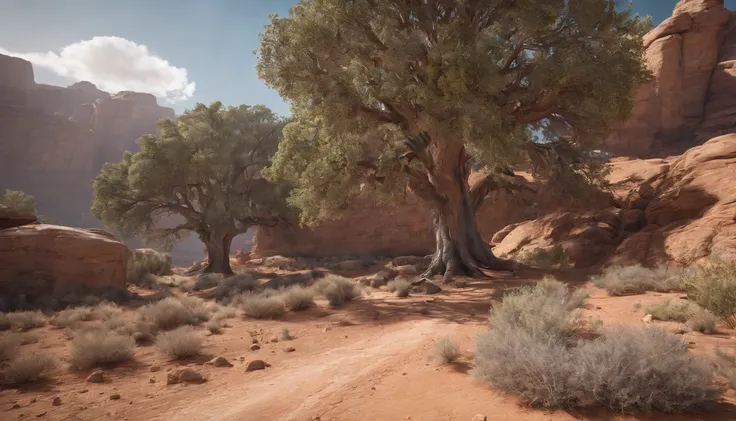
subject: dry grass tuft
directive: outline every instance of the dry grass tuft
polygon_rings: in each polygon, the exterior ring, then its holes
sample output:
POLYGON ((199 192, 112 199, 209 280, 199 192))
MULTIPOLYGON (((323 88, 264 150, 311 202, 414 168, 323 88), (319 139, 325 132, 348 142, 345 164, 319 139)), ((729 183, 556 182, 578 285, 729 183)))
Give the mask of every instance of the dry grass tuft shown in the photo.
POLYGON ((283 302, 278 295, 258 294, 243 294, 241 307, 242 306, 245 316, 257 319, 276 319, 281 317, 287 312, 283 302))
POLYGON ((652 315, 652 318, 656 320, 669 321, 674 321, 684 323, 688 321, 694 314, 697 308, 697 306, 686 300, 667 300, 643 307, 645 312, 652 315))
POLYGON ((58 366, 58 360, 50 355, 37 353, 31 354, 18 356, 12 360, 4 367, 0 371, 0 381, 5 385, 21 385, 29 383, 44 382, 54 375, 58 366))
POLYGON ((46 317, 39 311, 16 311, 18 312, 4 313, 0 313, 0 330, 9 329, 7 328, 17 331, 26 331, 44 326, 46 322, 46 317))
POLYGON ((361 288, 350 279, 331 274, 323 278, 318 280, 312 287, 317 293, 325 297, 331 306, 336 307, 343 305, 346 302, 353 300, 361 295, 361 288))
POLYGON ((662 268, 650 269, 639 265, 631 266, 612 266, 605 268, 601 274, 593 277, 591 279, 595 285, 606 290, 611 296, 617 296, 643 293, 647 291, 656 291, 663 292, 680 291, 684 290, 685 286, 682 280, 682 270, 677 268, 662 268))
POLYGON ((203 341, 201 335, 190 326, 181 326, 171 331, 160 334, 156 340, 156 347, 161 353, 165 354, 174 359, 182 359, 196 356, 200 354, 203 347, 203 341))
POLYGON ((314 306, 314 293, 310 288, 306 288, 300 285, 296 285, 288 288, 283 291, 280 296, 286 308, 292 311, 302 311, 314 306))
POLYGON ((208 320, 212 315, 218 311, 221 307, 197 297, 179 296, 177 297, 169 297, 155 303, 147 305, 137 310, 140 316, 154 324, 159 328, 163 330, 170 330, 185 325, 196 325, 208 320))
POLYGON ((119 334, 115 332, 104 329, 89 329, 76 332, 72 340, 70 362, 73 369, 81 370, 101 366, 108 366, 127 361, 132 359, 134 355, 135 341, 129 336, 119 334))
POLYGON ((556 268, 560 269, 569 268, 571 264, 570 258, 566 250, 560 245, 556 245, 549 248, 538 248, 522 253, 517 256, 517 260, 529 266, 545 269, 552 269, 556 268))
POLYGON ((457 344, 453 343, 448 336, 444 336, 439 339, 436 343, 435 350, 435 358, 443 364, 453 363, 459 355, 459 349, 457 344))
POLYGON ((387 285, 388 291, 394 293, 397 297, 404 298, 409 297, 412 287, 411 283, 404 279, 399 279, 391 280, 387 285))
POLYGON ((7 361, 13 359, 17 354, 22 342, 20 335, 13 333, 1 335, 0 338, 0 362, 7 361))
POLYGON ((727 262, 714 258, 708 264, 691 268, 685 271, 683 277, 689 296, 698 304, 722 320, 731 328, 736 328, 736 262, 727 262))
POLYGON ((145 253, 134 253, 127 265, 127 282, 131 284, 147 286, 151 279, 145 275, 150 275, 163 276, 172 274, 173 263, 170 255, 150 250, 145 253))

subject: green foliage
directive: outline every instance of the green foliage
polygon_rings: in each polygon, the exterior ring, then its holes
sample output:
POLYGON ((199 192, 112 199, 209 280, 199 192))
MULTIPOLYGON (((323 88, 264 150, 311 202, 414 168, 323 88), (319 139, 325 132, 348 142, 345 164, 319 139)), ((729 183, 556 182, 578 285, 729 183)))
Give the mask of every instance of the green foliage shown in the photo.
POLYGON ((173 265, 171 256, 167 253, 163 253, 152 250, 147 250, 144 252, 135 252, 128 262, 126 278, 128 283, 136 285, 145 285, 146 275, 150 274, 158 276, 164 276, 172 274, 173 265))
POLYGON ((35 197, 27 194, 21 191, 17 191, 6 189, 4 193, 0 198, 0 204, 4 205, 13 210, 19 212, 35 212, 36 208, 35 197))
POLYGON ((265 177, 288 181, 294 186, 289 202, 302 209, 302 222, 311 223, 337 216, 357 195, 374 195, 378 201, 388 201, 412 188, 430 185, 437 189, 435 173, 444 176, 455 169, 444 160, 467 153, 476 167, 497 167, 531 158, 533 166, 542 177, 573 187, 599 182, 607 170, 603 161, 590 159, 589 149, 605 135, 612 123, 628 115, 636 87, 648 77, 643 61, 642 37, 652 24, 618 7, 615 0, 586 0, 563 2, 558 0, 409 2, 397 0, 301 0, 287 17, 274 16, 262 35, 258 69, 260 77, 293 105, 294 121, 284 128, 284 139, 265 177))
POLYGON ((534 267, 546 269, 558 268, 560 269, 569 268, 571 265, 570 258, 566 250, 561 245, 556 245, 549 248, 539 248, 522 253, 517 256, 517 260, 523 263, 534 267))
POLYGON ((731 328, 736 327, 736 262, 724 261, 714 257, 707 265, 692 267, 683 273, 684 282, 687 288, 688 295, 698 304, 720 318, 731 328))
POLYGON ((669 292, 674 291, 682 291, 685 287, 682 276, 682 270, 675 268, 646 268, 640 265, 634 265, 630 266, 610 266, 605 268, 601 274, 592 277, 591 280, 595 285, 606 290, 610 295, 617 296, 631 294, 639 294, 649 291, 669 292))
POLYGON ((218 101, 208 106, 199 104, 176 119, 167 119, 159 122, 160 136, 146 135, 139 140, 141 152, 125 154, 120 162, 106 164, 94 182, 94 200, 91 213, 125 236, 140 236, 168 247, 187 233, 195 232, 206 245, 217 244, 222 247, 224 239, 230 239, 252 226, 278 223, 287 213, 284 186, 271 184, 261 177, 261 169, 268 164, 277 147, 284 122, 263 105, 226 107, 218 101), (176 214, 181 222, 173 226, 164 226, 159 223, 161 218, 176 214))

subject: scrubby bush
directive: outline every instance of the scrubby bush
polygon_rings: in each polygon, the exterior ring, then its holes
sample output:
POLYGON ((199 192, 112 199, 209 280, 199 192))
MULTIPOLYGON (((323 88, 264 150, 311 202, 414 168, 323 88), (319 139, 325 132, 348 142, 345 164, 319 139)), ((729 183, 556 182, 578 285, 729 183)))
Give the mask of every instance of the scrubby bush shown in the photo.
POLYGON ((105 366, 112 365, 133 359, 134 354, 135 342, 130 336, 122 335, 112 331, 98 328, 99 329, 88 329, 76 332, 72 340, 71 347, 70 363, 72 368, 80 370, 101 366, 105 366))
POLYGON ((337 307, 360 296, 361 294, 361 288, 351 280, 340 276, 330 274, 323 278, 318 280, 312 287, 317 293, 325 297, 331 306, 337 307))
POLYGON ((679 291, 684 290, 685 286, 682 280, 682 270, 675 268, 660 268, 652 269, 646 268, 640 265, 633 265, 631 266, 610 266, 604 269, 602 273, 591 278, 595 285, 606 290, 611 295, 616 296, 643 293, 647 291, 657 291, 662 292, 679 291))
POLYGON ((252 274, 246 273, 241 273, 221 280, 213 292, 213 297, 218 301, 227 301, 240 294, 247 292, 253 291, 260 287, 260 282, 252 274))
POLYGON ((31 353, 33 354, 21 355, 12 360, 0 370, 0 382, 6 385, 19 385, 40 382, 48 380, 55 372, 58 366, 58 360, 50 355, 37 353, 31 353))
POLYGON ((691 410, 716 400, 719 393, 713 382, 712 372, 706 363, 688 354, 687 345, 680 338, 661 329, 650 327, 608 329, 598 338, 585 341, 571 335, 579 324, 579 318, 575 309, 582 304, 581 296, 574 297, 559 282, 547 281, 506 296, 501 304, 494 307, 491 317, 492 329, 478 336, 476 343, 476 366, 472 373, 478 379, 504 391, 516 394, 531 404, 546 407, 571 407, 593 402, 621 411, 646 410, 677 412, 691 410))
POLYGON ((576 378, 577 386, 586 392, 586 397, 618 411, 657 410, 668 413, 681 412, 698 408, 718 399, 719 391, 713 381, 713 371, 708 362, 691 356, 688 351, 687 343, 663 329, 655 327, 617 327, 608 330, 601 338, 586 343, 578 349, 574 360, 579 368, 576 378))
POLYGON ((685 300, 667 300, 643 307, 645 312, 652 315, 652 318, 656 320, 669 321, 674 321, 684 323, 688 321, 694 314, 697 306, 685 300))
POLYGON ((0 324, 14 330, 25 331, 45 326, 46 321, 46 317, 39 311, 18 311, 16 312, 6 313, 1 317, 0 324))
POLYGON ((699 307, 697 308, 686 323, 689 328, 695 331, 707 334, 711 334, 717 332, 717 318, 709 311, 699 307))
POLYGON ((127 282, 131 284, 147 286, 146 282, 145 275, 150 274, 158 276, 164 276, 172 274, 173 265, 171 256, 165 253, 161 253, 153 250, 148 250, 143 253, 136 253, 129 259, 127 267, 127 282))
POLYGON ((217 311, 219 307, 200 298, 196 297, 179 296, 177 297, 168 297, 158 302, 141 307, 138 311, 141 316, 150 321, 159 328, 165 330, 170 330, 183 325, 195 325, 208 320, 217 311))
POLYGON ((10 333, 0 336, 0 362, 6 361, 11 359, 15 357, 22 342, 19 334, 10 333))
POLYGON ((156 340, 156 347, 161 353, 165 354, 174 359, 180 359, 192 357, 200 354, 203 347, 203 341, 201 335, 190 326, 181 326, 171 331, 160 334, 156 340))
POLYGON ((284 303, 277 295, 271 296, 260 294, 243 294, 241 307, 242 306, 245 316, 258 319, 276 319, 281 317, 285 314, 286 310, 284 303))
POLYGON ((714 352, 713 362, 717 373, 721 378, 725 380, 728 385, 733 388, 736 388, 736 355, 725 350, 719 347, 717 347, 714 352))
POLYGON ((447 336, 441 338, 436 342, 435 349, 435 356, 438 361, 444 364, 447 364, 455 361, 459 355, 459 349, 457 345, 451 341, 451 339, 447 336))
POLYGON ((404 298, 409 296, 412 287, 411 283, 404 279, 396 279, 388 282, 387 287, 388 291, 394 293, 398 297, 404 298))
POLYGON ((92 320, 93 316, 92 309, 87 307, 79 307, 77 308, 69 309, 58 312, 51 318, 49 323, 56 328, 71 328, 73 329, 77 327, 83 322, 92 320))
POLYGON ((720 318, 731 328, 736 328, 736 262, 727 262, 715 258, 706 265, 693 267, 685 271, 682 277, 687 288, 688 296, 701 306, 720 318))
POLYGON ((559 268, 560 269, 569 268, 571 264, 570 258, 566 250, 560 245, 556 245, 548 248, 538 248, 521 253, 517 256, 517 260, 532 267, 547 269, 559 268))
POLYGON ((158 332, 158 327, 151 321, 137 313, 134 316, 132 320, 121 315, 113 317, 106 321, 104 325, 107 329, 122 335, 130 336, 139 344, 152 342, 158 332))
POLYGON ((222 333, 223 325, 222 321, 220 320, 210 320, 204 325, 205 329, 209 331, 212 334, 218 334, 222 333))
POLYGON ((314 293, 311 289, 298 285, 285 289, 280 295, 281 299, 288 310, 295 311, 302 311, 307 309, 314 305, 314 293))
POLYGON ((281 338, 286 341, 293 340, 294 338, 291 334, 289 329, 284 327, 281 332, 281 338))

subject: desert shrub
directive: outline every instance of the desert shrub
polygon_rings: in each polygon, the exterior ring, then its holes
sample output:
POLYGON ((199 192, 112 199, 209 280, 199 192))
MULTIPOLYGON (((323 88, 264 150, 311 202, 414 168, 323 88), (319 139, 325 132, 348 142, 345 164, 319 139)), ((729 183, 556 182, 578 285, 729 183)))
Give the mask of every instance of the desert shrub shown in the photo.
POLYGON ((312 287, 317 293, 325 297, 331 306, 339 306, 360 296, 361 294, 361 288, 351 280, 340 276, 330 274, 321 279, 318 280, 312 287))
POLYGON ((218 301, 225 301, 239 294, 252 291, 256 289, 260 286, 260 282, 251 274, 247 273, 241 273, 221 280, 213 292, 213 297, 218 301))
POLYGON ((150 274, 158 276, 163 276, 172 274, 173 263, 170 255, 151 250, 144 253, 135 253, 128 262, 126 277, 128 283, 138 285, 142 284, 146 287, 144 275, 150 274))
POLYGON ((690 302, 683 300, 667 300, 665 301, 661 301, 655 304, 646 306, 644 307, 644 311, 649 314, 651 314, 653 319, 665 321, 675 321, 683 323, 687 322, 694 314, 697 307, 690 302))
POLYGON ((50 319, 49 323, 56 328, 75 328, 79 326, 81 322, 89 321, 93 319, 93 313, 91 308, 85 307, 80 307, 76 308, 64 310, 57 313, 50 319))
POLYGON ((714 352, 713 362, 715 367, 716 373, 725 380, 729 387, 736 388, 736 355, 733 354, 719 347, 717 347, 714 352))
POLYGON ((236 317, 237 313, 236 309, 232 307, 224 306, 218 306, 218 309, 214 312, 210 318, 211 321, 220 321, 225 319, 232 318, 236 317))
POLYGON ((281 338, 284 340, 293 340, 294 338, 291 334, 289 329, 284 327, 281 332, 281 338))
POLYGON ((76 332, 72 340, 71 347, 70 363, 72 368, 80 370, 101 366, 112 365, 132 359, 134 355, 135 342, 130 336, 122 335, 112 331, 104 329, 89 329, 76 332))
POLYGON ((590 403, 598 403, 620 411, 643 410, 658 410, 668 412, 679 412, 693 409, 717 399, 719 392, 713 383, 712 372, 708 364, 689 355, 686 344, 678 337, 658 328, 619 328, 606 330, 603 336, 585 342, 569 335, 579 323, 575 308, 581 304, 580 299, 575 299, 558 283, 553 281, 531 288, 525 288, 506 296, 501 304, 494 307, 491 317, 492 329, 478 336, 476 343, 476 366, 472 374, 480 380, 504 391, 516 394, 531 404, 546 407, 570 407, 590 403))
POLYGON ((179 297, 168 297, 158 302, 147 305, 138 309, 139 314, 144 318, 149 320, 159 328, 165 330, 170 330, 185 325, 195 325, 208 320, 218 310, 218 306, 213 305, 197 297, 177 296, 179 297))
POLYGON ((387 285, 388 291, 394 293, 398 297, 404 298, 409 296, 412 286, 410 282, 404 279, 397 279, 390 281, 387 285))
POLYGON ((203 347, 203 343, 201 335, 195 331, 193 327, 189 326, 181 326, 171 331, 160 334, 156 340, 156 347, 161 353, 165 354, 174 359, 182 359, 199 355, 203 347))
POLYGON ((244 312, 245 316, 258 319, 274 319, 282 317, 285 314, 286 310, 284 303, 278 296, 267 296, 260 294, 244 294, 243 296, 241 305, 244 312))
POLYGON ((206 330, 213 334, 218 334, 222 333, 223 328, 223 324, 221 320, 209 320, 204 326, 206 330))
POLYGON ((520 252, 516 259, 523 263, 533 267, 548 269, 557 268, 563 269, 571 266, 570 258, 566 250, 560 245, 556 245, 549 248, 538 248, 521 253, 520 252))
POLYGON ((687 326, 692 330, 706 334, 711 334, 717 332, 717 318, 709 311, 699 307, 698 306, 691 316, 686 322, 687 326))
POLYGON ((506 295, 500 305, 494 305, 492 309, 491 318, 492 325, 506 324, 512 326, 517 326, 529 332, 533 335, 546 336, 569 336, 581 326, 582 322, 576 309, 582 305, 588 294, 583 291, 570 292, 567 285, 547 276, 533 287, 523 287, 506 295))
POLYGON ((618 411, 655 410, 670 413, 692 410, 717 400, 720 392, 713 381, 713 370, 708 362, 691 356, 688 351, 687 343, 663 329, 654 327, 617 327, 608 330, 601 338, 586 343, 578 349, 574 360, 580 369, 575 379, 588 398, 618 411))
POLYGON ((435 356, 437 360, 444 364, 450 363, 456 360, 459 355, 459 349, 457 345, 451 341, 449 337, 445 336, 440 338, 436 343, 435 348, 435 356))
POLYGON ((736 328, 736 262, 728 262, 714 259, 708 264, 691 268, 685 271, 682 277, 687 288, 688 296, 701 306, 720 318, 731 328, 736 328))
POLYGON ((122 335, 131 336, 138 343, 144 343, 153 341, 153 340, 158 333, 158 327, 152 322, 139 314, 135 314, 132 320, 121 315, 113 317, 106 321, 104 325, 107 329, 122 335))
POLYGON ((643 293, 647 291, 654 291, 667 292, 684 290, 685 287, 682 281, 682 270, 675 268, 660 268, 652 269, 646 268, 640 265, 634 265, 630 266, 610 266, 604 269, 602 273, 591 278, 595 285, 606 290, 611 295, 616 296, 643 293))
POLYGON ((203 274, 198 277, 192 288, 195 291, 207 289, 215 287, 218 285, 222 278, 222 275, 213 273, 209 273, 207 274, 203 274))
POLYGON ((4 314, 2 324, 9 326, 12 330, 26 331, 44 326, 46 322, 46 317, 39 311, 18 311, 4 314))
POLYGON ((6 361, 11 359, 15 357, 22 343, 21 336, 18 334, 11 333, 0 336, 0 362, 6 361))
POLYGON ((300 311, 305 310, 314 305, 314 293, 311 289, 298 285, 285 289, 280 295, 281 299, 288 310, 295 311, 300 311))
POLYGON ((58 360, 48 354, 33 353, 26 355, 21 355, 13 359, 4 367, 0 371, 0 381, 6 385, 18 385, 30 383, 41 382, 49 379, 55 372, 58 366, 58 360))

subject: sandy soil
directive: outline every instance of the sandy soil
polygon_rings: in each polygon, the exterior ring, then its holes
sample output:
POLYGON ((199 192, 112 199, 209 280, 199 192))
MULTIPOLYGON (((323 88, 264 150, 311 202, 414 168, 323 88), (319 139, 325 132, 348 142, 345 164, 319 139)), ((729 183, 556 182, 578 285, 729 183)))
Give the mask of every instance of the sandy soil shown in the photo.
MULTIPOLYGON (((470 421, 475 414, 485 414, 490 421, 655 420, 736 420, 735 400, 732 390, 714 412, 700 415, 670 416, 649 414, 626 417, 595 408, 576 413, 542 411, 521 406, 514 397, 502 395, 474 381, 468 373, 473 364, 473 337, 486 328, 487 312, 492 301, 500 298, 505 290, 529 281, 510 278, 491 280, 469 280, 467 287, 461 289, 450 287, 435 296, 417 295, 400 300, 385 292, 373 290, 361 299, 340 309, 329 309, 325 303, 304 313, 291 313, 282 321, 258 321, 231 319, 223 334, 207 337, 206 355, 196 360, 179 363, 165 360, 153 347, 138 347, 135 364, 105 370, 108 381, 102 384, 85 384, 89 371, 74 373, 65 370, 49 385, 0 391, 0 419, 107 420, 337 421, 386 421, 397 420, 428 421, 470 421), (433 360, 434 341, 446 334, 461 346, 463 357, 455 364, 442 366, 433 360), (166 385, 166 373, 180 365, 189 365, 204 374, 208 381, 199 385, 166 385), (224 356, 235 365, 231 368, 218 368, 200 365, 214 356, 224 356), (252 359, 261 359, 272 365, 265 370, 245 373, 245 364, 252 359), (290 341, 269 342, 287 327, 295 338, 290 341), (262 349, 250 352, 251 334, 260 340, 262 349), (61 406, 52 406, 52 399, 57 396, 61 398, 61 406), (110 400, 111 394, 120 394, 121 400, 110 400), (150 372, 152 365, 160 366, 160 371, 150 372), (286 347, 295 347, 295 352, 284 352, 286 347)), ((649 294, 626 297, 611 297, 589 285, 572 282, 579 287, 590 289, 592 294, 584 311, 586 317, 602 320, 604 324, 641 324, 644 311, 633 306, 680 297, 676 294, 649 294)), ((734 333, 721 325, 721 333, 715 335, 685 334, 694 353, 710 354, 716 345, 736 352, 734 333)), ((69 341, 64 338, 63 332, 46 327, 34 330, 40 342, 24 346, 29 351, 40 349, 63 357, 68 354, 69 341)), ((674 331, 678 324, 663 323, 674 331)))

